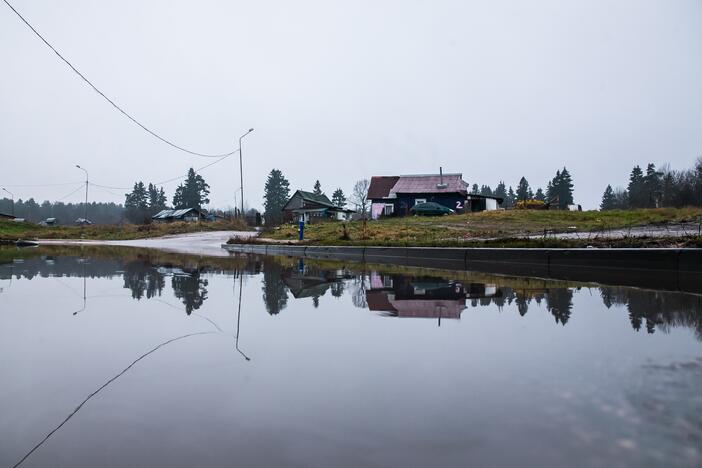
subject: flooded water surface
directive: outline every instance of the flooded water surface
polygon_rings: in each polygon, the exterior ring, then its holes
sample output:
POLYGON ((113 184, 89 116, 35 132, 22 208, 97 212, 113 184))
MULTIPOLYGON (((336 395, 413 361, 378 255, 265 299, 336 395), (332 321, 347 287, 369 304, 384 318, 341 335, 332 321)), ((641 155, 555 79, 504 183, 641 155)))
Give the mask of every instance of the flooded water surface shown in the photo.
POLYGON ((0 466, 50 467, 179 467, 210 466, 277 467, 652 466, 698 466, 702 465, 702 298, 697 294, 466 272, 448 272, 267 257, 198 258, 140 250, 58 248, 2 252, 0 283, 0 466))

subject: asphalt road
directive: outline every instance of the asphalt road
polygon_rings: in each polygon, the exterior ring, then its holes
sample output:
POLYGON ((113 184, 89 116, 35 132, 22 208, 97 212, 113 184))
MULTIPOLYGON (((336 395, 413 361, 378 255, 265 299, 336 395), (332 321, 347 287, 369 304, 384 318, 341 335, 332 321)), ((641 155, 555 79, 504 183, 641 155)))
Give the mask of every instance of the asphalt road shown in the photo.
POLYGON ((207 256, 218 256, 225 257, 231 255, 220 246, 234 236, 243 237, 255 236, 258 232, 250 231, 213 231, 206 232, 191 233, 154 238, 131 240, 64 240, 38 240, 41 245, 102 245, 150 248, 171 252, 207 256))

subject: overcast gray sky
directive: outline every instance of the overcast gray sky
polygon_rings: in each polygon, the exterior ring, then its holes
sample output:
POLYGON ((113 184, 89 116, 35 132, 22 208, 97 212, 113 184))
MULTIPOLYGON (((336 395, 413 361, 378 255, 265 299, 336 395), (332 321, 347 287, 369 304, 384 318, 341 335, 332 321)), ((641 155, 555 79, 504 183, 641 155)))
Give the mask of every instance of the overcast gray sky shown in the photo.
MULTIPOLYGON (((328 195, 338 186, 348 193, 356 180, 370 176, 438 172, 462 172, 467 182, 494 185, 501 179, 514 187, 523 174, 534 188, 544 185, 565 164, 574 176, 576 202, 595 208, 607 183, 624 186, 633 164, 666 163, 678 168, 691 166, 702 150, 702 1, 410 1, 102 1, 14 0, 14 6, 65 56, 110 97, 150 127, 178 144, 202 152, 222 153, 237 148, 237 139, 249 126, 256 129, 244 143, 245 198, 250 206, 261 207, 266 174, 274 167, 282 170, 294 188, 310 189, 317 178, 328 195)), ((213 161, 179 152, 150 136, 113 109, 63 64, 4 4, 0 3, 0 159, 0 184, 80 183, 84 175, 73 165, 85 165, 93 182, 114 187, 167 179, 213 161)), ((211 201, 217 207, 232 205, 239 184, 238 159, 230 158, 201 172, 211 186, 211 201)), ((56 199, 71 191, 72 187, 11 188, 17 198, 56 199)), ((123 191, 91 189, 95 199, 123 202, 123 191)), ((170 199, 176 184, 165 185, 170 199)), ((65 201, 81 201, 80 192, 65 201)))

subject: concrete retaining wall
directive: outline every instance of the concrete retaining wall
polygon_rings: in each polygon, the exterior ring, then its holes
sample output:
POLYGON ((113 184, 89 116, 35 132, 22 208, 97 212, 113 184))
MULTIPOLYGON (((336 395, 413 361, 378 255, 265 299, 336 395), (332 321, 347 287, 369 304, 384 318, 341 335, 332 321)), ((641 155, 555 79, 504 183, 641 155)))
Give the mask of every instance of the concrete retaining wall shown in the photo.
POLYGON ((333 259, 459 270, 477 270, 532 275, 552 274, 564 269, 563 274, 577 270, 624 270, 697 273, 702 273, 702 249, 675 249, 671 248, 653 249, 532 249, 390 247, 346 247, 242 244, 226 244, 222 247, 231 252, 284 255, 323 259, 333 259))

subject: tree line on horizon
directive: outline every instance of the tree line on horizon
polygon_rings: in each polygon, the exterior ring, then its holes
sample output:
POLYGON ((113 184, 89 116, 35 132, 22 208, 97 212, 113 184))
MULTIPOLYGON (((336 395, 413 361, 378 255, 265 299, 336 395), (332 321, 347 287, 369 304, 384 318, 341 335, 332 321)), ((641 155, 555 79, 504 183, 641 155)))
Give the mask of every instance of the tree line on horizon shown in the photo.
MULTIPOLYGON (((23 218, 30 222, 36 223, 49 218, 55 218, 60 225, 72 225, 79 218, 83 218, 85 211, 85 202, 75 203, 53 202, 48 200, 38 203, 32 198, 25 200, 19 199, 14 202, 14 215, 19 218, 23 218)), ((117 224, 123 219, 124 207, 113 202, 88 202, 88 217, 95 224, 117 224)), ((0 213, 12 214, 12 200, 8 198, 1 198, 0 203, 0 213)))
POLYGON ((493 190, 488 184, 479 186, 476 182, 472 185, 470 193, 485 196, 495 197, 503 199, 502 207, 507 208, 511 208, 517 205, 519 201, 526 202, 531 200, 535 200, 545 204, 548 203, 557 206, 561 209, 565 209, 570 205, 574 204, 574 186, 572 176, 565 166, 561 170, 557 170, 555 175, 548 183, 545 192, 540 186, 534 191, 525 177, 521 177, 517 185, 516 192, 511 185, 507 188, 505 182, 501 180, 493 190))
POLYGON ((693 168, 682 170, 673 170, 667 165, 658 171, 653 163, 648 163, 645 173, 639 165, 634 166, 630 173, 627 187, 614 189, 608 184, 603 194, 600 206, 601 210, 674 207, 695 206, 702 206, 702 157, 697 159, 693 168))

